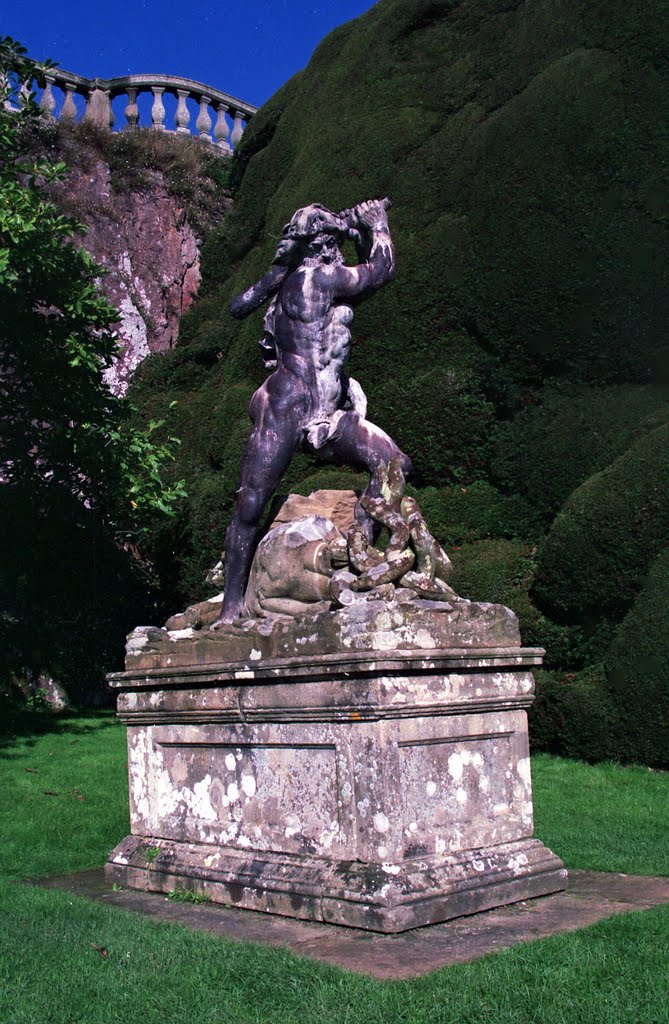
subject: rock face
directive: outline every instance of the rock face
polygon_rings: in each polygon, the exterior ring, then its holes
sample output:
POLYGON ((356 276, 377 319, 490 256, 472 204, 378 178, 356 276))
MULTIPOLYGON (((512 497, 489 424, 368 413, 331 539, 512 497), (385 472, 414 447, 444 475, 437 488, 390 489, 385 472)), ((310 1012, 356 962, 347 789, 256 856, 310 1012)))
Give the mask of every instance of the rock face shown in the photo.
POLYGON ((85 125, 68 126, 56 125, 46 129, 35 144, 40 151, 46 150, 53 160, 62 160, 69 166, 65 179, 50 186, 51 197, 64 211, 86 226, 86 232, 78 241, 106 271, 99 284, 119 313, 120 356, 106 376, 114 393, 124 395, 136 366, 150 353, 173 349, 178 336, 180 319, 191 306, 200 284, 200 245, 203 226, 209 230, 231 206, 224 188, 217 184, 213 168, 220 159, 209 154, 193 140, 169 136, 157 138, 155 133, 138 131, 129 136, 124 133, 113 134, 85 125))
POLYGON ((306 496, 291 494, 284 501, 277 513, 271 525, 275 526, 293 521, 306 516, 321 516, 332 521, 341 532, 346 535, 354 520, 354 511, 357 500, 357 495, 354 491, 346 490, 319 489, 306 496))
POLYGON ((101 281, 102 290, 120 313, 119 333, 122 354, 106 375, 114 393, 124 395, 136 366, 150 353, 172 348, 178 336, 180 317, 190 308, 200 283, 200 263, 198 239, 179 202, 169 192, 159 171, 147 172, 147 187, 120 193, 111 190, 109 164, 100 159, 83 169, 73 166, 63 187, 66 195, 86 198, 86 209, 82 218, 89 228, 81 243, 108 273, 101 281))
POLYGON ((404 496, 404 481, 396 461, 378 468, 384 482, 383 497, 368 502, 370 513, 379 525, 391 524, 385 552, 364 542, 354 515, 357 499, 353 491, 319 490, 307 497, 289 495, 256 550, 245 595, 242 618, 213 632, 209 630, 219 611, 222 593, 171 617, 163 628, 139 627, 128 638, 126 667, 132 670, 167 665, 209 664, 224 661, 249 663, 264 658, 331 655, 352 651, 437 650, 453 647, 481 648, 518 646, 520 642, 517 616, 504 606, 462 600, 445 582, 451 571, 449 558, 430 534, 416 501, 404 496), (336 516, 339 526, 328 515, 336 516))
MULTIPOLYGON (((360 651, 431 651, 454 647, 468 649, 510 648, 519 646, 518 620, 514 613, 503 606, 457 599, 451 602, 424 600, 407 590, 400 590, 391 602, 378 598, 362 600, 344 608, 313 613, 288 621, 273 616, 260 621, 249 619, 214 633, 206 629, 139 627, 129 636, 125 666, 130 670, 214 664, 233 661, 248 678, 254 678, 254 664, 264 659, 289 658, 297 651, 305 657, 360 651)), ((218 611, 219 597, 213 611, 218 611)))

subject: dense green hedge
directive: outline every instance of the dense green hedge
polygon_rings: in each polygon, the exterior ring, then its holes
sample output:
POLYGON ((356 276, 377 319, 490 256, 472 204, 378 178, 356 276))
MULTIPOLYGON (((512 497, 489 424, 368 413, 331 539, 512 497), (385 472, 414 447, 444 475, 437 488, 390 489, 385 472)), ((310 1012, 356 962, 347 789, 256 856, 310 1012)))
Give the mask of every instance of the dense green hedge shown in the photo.
POLYGON ((606 658, 607 690, 611 705, 618 708, 625 726, 616 753, 625 758, 664 768, 669 767, 669 547, 665 547, 652 566, 640 596, 620 626, 606 658))
POLYGON ((669 419, 669 390, 658 386, 625 384, 605 388, 566 381, 547 382, 537 403, 523 409, 509 422, 501 422, 496 427, 491 456, 491 475, 503 490, 526 497, 537 509, 543 522, 549 523, 573 491, 591 475, 603 469, 624 452, 637 437, 641 437, 669 419))
MULTIPOLYGON (((536 673, 536 697, 529 714, 530 743, 533 750, 593 761, 620 758, 623 747, 624 727, 618 707, 612 703, 606 688, 601 665, 578 673, 563 673, 540 671, 536 673)), ((630 760, 640 760, 635 750, 630 760)))
POLYGON ((620 619, 638 595, 647 569, 669 538, 669 422, 639 438, 627 451, 603 471, 592 476, 572 494, 552 525, 540 550, 539 567, 534 593, 544 610, 569 622, 595 623, 604 618, 620 619))
MULTIPOLYGON (((666 534, 665 428, 669 373, 665 338, 666 197, 661 187, 663 58, 660 5, 649 1, 547 0, 512 6, 499 0, 382 0, 365 15, 327 36, 304 71, 287 83, 253 118, 233 159, 234 210, 204 246, 205 297, 185 321, 176 351, 146 361, 132 390, 145 416, 165 416, 167 429, 185 439, 175 472, 189 480, 189 506, 171 532, 162 530, 154 545, 166 584, 183 599, 202 596, 204 568, 217 560, 236 485, 239 459, 248 429, 247 402, 264 375, 256 344, 261 334, 262 310, 239 324, 225 312, 230 298, 268 270, 282 226, 298 206, 318 200, 338 210, 375 195, 392 197, 390 220, 397 253, 397 279, 356 310, 351 370, 368 393, 370 418, 389 431, 414 460, 413 486, 436 533, 454 552, 459 586, 467 596, 507 602, 519 612, 526 642, 545 644, 555 675, 595 672, 666 534), (544 543, 541 534, 564 504, 544 543)), ((346 483, 353 475, 300 454, 281 485, 282 492, 346 483)), ((561 707, 566 692, 577 694, 569 706, 600 707, 600 691, 581 681, 544 707, 561 707)), ((565 750, 585 748, 567 738, 568 724, 557 731, 565 750)))

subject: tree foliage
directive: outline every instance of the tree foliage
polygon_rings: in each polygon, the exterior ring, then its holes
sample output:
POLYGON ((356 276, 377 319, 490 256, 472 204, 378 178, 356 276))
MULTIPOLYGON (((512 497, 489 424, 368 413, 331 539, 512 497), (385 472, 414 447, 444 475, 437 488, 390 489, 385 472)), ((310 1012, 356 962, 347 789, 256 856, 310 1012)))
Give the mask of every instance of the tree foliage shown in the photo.
POLYGON ((48 65, 35 65, 17 42, 0 37, 1 106, 0 121, 0 511, 6 548, 0 588, 1 606, 0 628, 6 670, 54 671, 70 675, 65 649, 84 645, 99 651, 99 633, 112 631, 119 644, 123 633, 124 579, 139 598, 143 587, 127 553, 156 514, 172 515, 184 488, 180 480, 165 487, 161 474, 164 463, 173 457, 174 437, 154 443, 155 422, 144 430, 131 423, 129 403, 112 395, 102 376, 116 352, 116 311, 97 289, 101 270, 74 240, 83 229, 76 221, 63 215, 48 199, 47 186, 62 176, 66 165, 28 157, 30 133, 40 115, 32 95, 15 103, 19 81, 39 79, 48 65), (116 614, 108 603, 112 593, 117 604, 116 614))

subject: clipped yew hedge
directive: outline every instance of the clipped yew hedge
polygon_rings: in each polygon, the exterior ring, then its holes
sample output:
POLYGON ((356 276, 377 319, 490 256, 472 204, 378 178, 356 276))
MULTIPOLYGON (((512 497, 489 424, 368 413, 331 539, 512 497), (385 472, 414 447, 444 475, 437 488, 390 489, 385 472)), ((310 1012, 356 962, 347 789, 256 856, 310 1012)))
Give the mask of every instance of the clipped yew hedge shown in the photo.
MULTIPOLYGON (((183 515, 148 545, 176 602, 203 596, 203 568, 217 560, 237 484, 239 460, 248 431, 247 402, 265 376, 256 343, 262 332, 262 310, 240 323, 227 314, 228 301, 268 270, 281 228, 297 207, 317 200, 338 210, 370 197, 391 196, 390 221, 397 252, 397 279, 355 310, 351 370, 368 393, 370 418, 391 433, 414 461, 413 487, 438 537, 450 547, 465 596, 506 601, 519 612, 526 642, 545 644, 552 678, 595 671, 642 590, 644 577, 667 537, 666 412, 669 378, 665 331, 669 310, 664 278, 667 252, 663 98, 665 49, 660 5, 652 0, 544 0, 512 6, 502 0, 381 0, 368 13, 328 35, 309 63, 254 116, 232 161, 234 209, 203 247, 204 297, 183 323, 178 347, 142 365, 132 392, 142 417, 165 418, 165 431, 184 438, 174 472, 188 480, 189 501, 183 515)), ((280 488, 285 493, 352 479, 343 466, 326 467, 312 456, 298 455, 280 488)), ((599 708, 613 693, 578 682, 576 705, 599 708)), ((564 707, 565 689, 543 707, 564 707)), ((620 748, 621 757, 642 757, 641 748, 620 748)), ((645 682, 641 674, 635 684, 643 702, 645 682)), ((597 757, 605 747, 593 738, 597 757)))
POLYGON ((637 598, 650 565, 665 545, 669 536, 669 427, 668 423, 643 436, 607 468, 591 477, 572 494, 554 521, 540 549, 538 572, 533 592, 540 605, 548 614, 571 623, 586 621, 591 624, 605 618, 620 619, 637 598))

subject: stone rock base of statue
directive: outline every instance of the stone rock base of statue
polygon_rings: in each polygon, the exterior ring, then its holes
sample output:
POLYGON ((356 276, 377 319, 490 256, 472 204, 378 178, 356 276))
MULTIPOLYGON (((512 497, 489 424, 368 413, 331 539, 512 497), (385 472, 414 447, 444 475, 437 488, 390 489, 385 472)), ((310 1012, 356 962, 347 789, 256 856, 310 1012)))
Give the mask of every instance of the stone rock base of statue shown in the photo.
POLYGON ((541 663, 542 650, 520 648, 515 617, 508 609, 458 600, 446 605, 427 601, 402 606, 376 601, 300 619, 291 627, 277 624, 268 632, 239 628, 235 643, 211 632, 143 630, 130 643, 127 671, 111 676, 121 718, 128 726, 131 832, 109 856, 108 879, 125 886, 164 892, 187 889, 228 905, 383 932, 398 932, 564 889, 567 875, 560 860, 534 837, 526 710, 533 698, 532 667, 541 663), (221 654, 233 650, 239 657, 225 661, 221 654), (286 647, 303 653, 281 656, 286 647))

